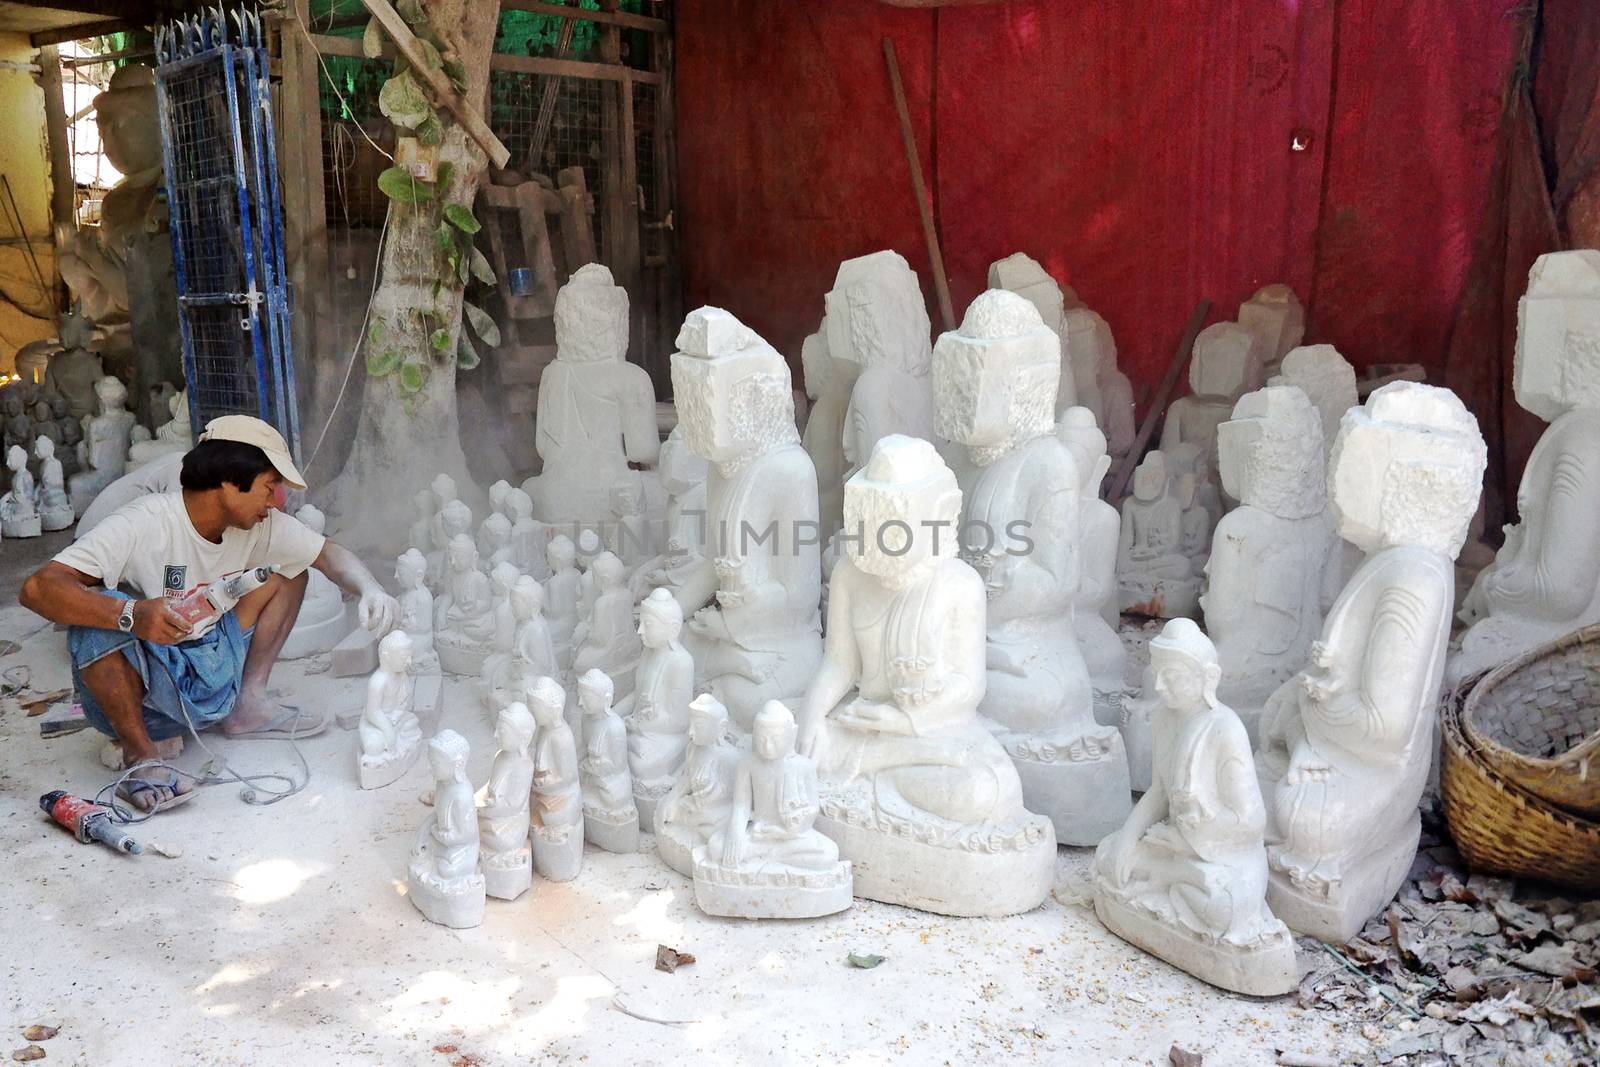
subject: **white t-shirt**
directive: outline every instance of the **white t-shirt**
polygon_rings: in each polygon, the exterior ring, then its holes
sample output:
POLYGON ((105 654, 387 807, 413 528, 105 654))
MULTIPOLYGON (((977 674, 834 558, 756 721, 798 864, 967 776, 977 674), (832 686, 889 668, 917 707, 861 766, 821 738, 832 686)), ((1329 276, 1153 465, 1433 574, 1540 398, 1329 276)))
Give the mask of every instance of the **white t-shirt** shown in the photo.
MULTIPOLYGON (((145 598, 160 596, 178 600, 200 586, 245 569, 275 564, 286 578, 294 578, 307 570, 320 554, 327 539, 292 516, 273 509, 264 520, 249 529, 227 528, 219 544, 206 540, 194 529, 180 492, 144 496, 118 509, 54 557, 56 561, 96 578, 109 589, 125 584, 145 598)), ((199 625, 190 637, 200 637, 216 623, 212 619, 199 625)))
POLYGON ((180 478, 184 453, 171 453, 150 462, 112 482, 99 493, 77 521, 75 537, 80 539, 107 517, 128 503, 147 495, 180 491, 181 487, 180 478))

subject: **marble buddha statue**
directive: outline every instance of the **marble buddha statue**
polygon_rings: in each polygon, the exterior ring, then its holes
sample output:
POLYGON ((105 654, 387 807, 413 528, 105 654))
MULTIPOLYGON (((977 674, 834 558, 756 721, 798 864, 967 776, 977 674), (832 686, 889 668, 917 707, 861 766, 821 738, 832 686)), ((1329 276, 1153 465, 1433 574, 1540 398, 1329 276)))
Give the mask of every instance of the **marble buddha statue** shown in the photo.
POLYGON ((79 472, 69 480, 69 491, 75 515, 80 516, 102 489, 124 474, 136 416, 126 410, 127 391, 121 380, 107 374, 94 385, 98 414, 89 419, 85 431, 85 440, 79 445, 79 472))
POLYGON ((1126 684, 1126 651, 1117 633, 1120 615, 1116 570, 1122 517, 1116 508, 1096 495, 1110 462, 1105 434, 1099 430, 1092 412, 1083 407, 1071 407, 1057 419, 1056 433, 1073 457, 1075 469, 1079 475, 1076 541, 1078 547, 1079 579, 1074 601, 1073 628, 1094 688, 1097 721, 1110 725, 1117 720, 1113 713, 1126 684))
POLYGON ((530 810, 532 860, 535 871, 548 881, 570 881, 580 874, 584 850, 584 805, 580 780, 576 738, 564 716, 566 697, 560 685, 552 677, 539 678, 528 692, 528 702, 537 726, 533 753, 534 763, 530 810))
POLYGON ((408 871, 408 898, 429 921, 454 928, 470 928, 481 924, 485 910, 485 881, 479 870, 480 838, 472 784, 467 778, 466 766, 470 753, 467 741, 454 730, 444 729, 426 743, 429 766, 436 780, 432 810, 420 828, 412 848, 408 871))
POLYGON ((443 671, 475 678, 481 675, 484 661, 490 651, 495 631, 495 603, 489 578, 479 569, 476 548, 469 534, 461 533, 453 536, 447 551, 448 570, 442 591, 435 601, 434 643, 443 671))
POLYGON ((698 685, 716 694, 745 732, 765 700, 793 698, 805 690, 821 657, 817 485, 815 471, 795 429, 788 369, 780 355, 734 317, 721 309, 700 308, 686 318, 671 365, 675 399, 689 448, 710 463, 707 482, 706 557, 677 587, 674 593, 690 624, 687 646, 695 658, 698 685))
POLYGON ((802 345, 802 366, 806 393, 811 402, 802 437, 803 446, 812 459, 818 482, 821 541, 826 544, 842 521, 843 484, 849 464, 844 453, 845 417, 860 366, 855 362, 834 357, 828 348, 827 321, 825 316, 818 332, 807 337, 802 345))
POLYGON ((186 453, 194 446, 188 402, 187 389, 174 394, 168 401, 168 409, 171 417, 160 426, 151 442, 130 446, 127 469, 131 471, 171 453, 186 453))
POLYGON ((683 623, 681 608, 668 590, 656 589, 639 604, 639 635, 643 645, 634 691, 617 703, 617 714, 624 719, 627 730, 628 759, 632 778, 635 804, 643 827, 653 827, 657 803, 673 786, 689 740, 689 705, 694 696, 694 659, 680 640, 683 623))
POLYGON ((508 705, 497 713, 495 735, 499 747, 492 764, 490 776, 483 789, 478 814, 482 872, 487 896, 513 901, 532 887, 532 853, 530 843, 530 808, 534 761, 530 751, 536 732, 535 720, 525 704, 518 701, 508 705))
POLYGON ((43 531, 52 532, 66 529, 74 523, 74 516, 66 490, 62 464, 56 455, 54 440, 42 435, 35 440, 35 454, 39 463, 39 475, 36 501, 43 531))
POLYGON ((1487 455, 1476 421, 1451 391, 1404 380, 1381 387, 1344 416, 1330 462, 1329 497, 1339 534, 1367 555, 1334 602, 1301 670, 1268 698, 1260 720, 1257 767, 1269 813, 1270 906, 1292 929, 1336 944, 1346 942, 1391 900, 1409 872, 1419 839, 1419 805, 1434 749, 1434 726, 1454 601, 1454 565, 1479 500, 1487 455))
POLYGON ((958 330, 942 334, 933 352, 938 434, 965 447, 975 478, 964 502, 962 555, 984 581, 987 600, 987 682, 979 710, 1017 766, 1027 808, 1052 819, 1058 843, 1090 846, 1121 824, 1132 803, 1127 767, 1120 733, 1095 720, 1093 688, 1072 621, 1081 568, 1078 535, 1080 475, 1071 451, 1055 433, 1055 391, 1062 373, 1060 342, 1027 300, 1007 290, 989 290, 971 303, 958 330), (1028 532, 1025 552, 1001 544, 1003 534, 1021 528, 1028 532))
POLYGON ((1258 387, 1264 379, 1256 336, 1236 323, 1220 322, 1207 327, 1197 335, 1189 368, 1190 394, 1174 400, 1168 408, 1159 445, 1164 453, 1183 443, 1197 444, 1204 455, 1207 469, 1214 474, 1217 465, 1216 428, 1230 417, 1234 404, 1241 395, 1258 387))
POLYGON ((409 672, 414 645, 404 630, 395 630, 380 640, 378 650, 379 667, 368 680, 365 703, 358 728, 357 772, 361 789, 374 789, 389 785, 404 775, 414 763, 422 747, 422 733, 419 721, 413 710, 414 681, 409 672))
POLYGON ((1275 283, 1263 287, 1239 307, 1237 322, 1252 333, 1257 340, 1258 360, 1267 375, 1276 373, 1289 352, 1300 345, 1305 331, 1305 312, 1293 290, 1285 284, 1275 283))
POLYGON ((37 506, 34 480, 27 467, 27 451, 20 446, 14 445, 6 450, 6 465, 11 473, 10 489, 0 499, 0 537, 20 539, 39 536, 42 531, 42 523, 37 506))
POLYGON ((1148 453, 1133 473, 1132 494, 1123 501, 1117 563, 1118 598, 1120 610, 1155 617, 1186 617, 1197 613, 1200 581, 1188 556, 1183 553, 1183 507, 1168 478, 1165 455, 1158 450, 1148 453))
POLYGON ((609 852, 628 853, 639 851, 640 816, 634 802, 626 729, 613 707, 614 691, 611 680, 601 670, 591 669, 582 674, 578 681, 578 702, 582 715, 582 756, 579 767, 584 809, 585 837, 588 842, 609 852))
POLYGON ((657 804, 653 825, 658 853, 669 867, 688 878, 693 876, 693 853, 708 842, 711 834, 726 823, 732 800, 733 774, 741 755, 728 738, 731 727, 727 710, 712 694, 700 694, 689 703, 689 737, 682 764, 668 793, 657 804))
POLYGON ((1300 389, 1317 411, 1326 449, 1331 448, 1344 413, 1359 403, 1357 377, 1353 367, 1330 343, 1293 348, 1284 356, 1278 371, 1267 383, 1273 386, 1292 386, 1300 389))
POLYGON ((878 442, 870 461, 846 485, 845 530, 862 530, 832 572, 824 655, 798 711, 800 751, 816 760, 822 785, 822 815, 817 824, 853 863, 856 895, 950 915, 1004 915, 1033 909, 1049 892, 1055 864, 1055 835, 1049 820, 1024 808, 1021 781, 1012 760, 978 715, 987 680, 985 583, 972 567, 958 558, 956 539, 936 531, 953 528, 961 516, 961 494, 954 476, 926 440, 893 435, 878 442))

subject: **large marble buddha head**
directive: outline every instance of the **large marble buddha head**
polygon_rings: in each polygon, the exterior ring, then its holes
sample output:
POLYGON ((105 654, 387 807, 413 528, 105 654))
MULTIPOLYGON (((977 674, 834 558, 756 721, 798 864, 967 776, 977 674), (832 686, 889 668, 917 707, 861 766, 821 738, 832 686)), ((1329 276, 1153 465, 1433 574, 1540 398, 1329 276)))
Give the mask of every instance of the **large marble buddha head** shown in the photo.
POLYGON ((1116 370, 1116 347, 1110 327, 1103 317, 1091 309, 1084 307, 1069 310, 1065 316, 1064 342, 1066 346, 1066 355, 1072 365, 1092 368, 1098 376, 1116 370))
POLYGON ((1527 294, 1520 300, 1513 389, 1519 405, 1549 423, 1572 409, 1600 407, 1600 250, 1585 249, 1540 255, 1530 272, 1527 294))
POLYGON ((1189 380, 1192 393, 1198 396, 1235 398, 1258 385, 1262 369, 1258 360, 1254 337, 1249 330, 1235 323, 1219 322, 1207 327, 1197 336, 1189 369, 1189 380))
POLYGON ((903 257, 892 251, 882 251, 842 262, 833 289, 825 297, 828 350, 836 358, 849 360, 865 368, 885 364, 919 377, 929 373, 931 327, 919 281, 903 257))
POLYGON ((626 355, 629 333, 629 304, 626 290, 616 285, 609 269, 597 262, 581 266, 558 291, 554 316, 558 360, 574 363, 622 362, 626 355))
POLYGON ((957 525, 961 515, 961 491, 954 476, 929 441, 896 434, 879 440, 867 465, 850 478, 844 488, 844 542, 855 567, 894 586, 912 579, 923 565, 938 558, 956 556, 958 549, 957 525))
POLYGON ((1477 422, 1453 391, 1403 380, 1375 389, 1364 405, 1346 412, 1330 458, 1329 496, 1341 536, 1369 554, 1401 546, 1421 548, 1453 559, 1463 544, 1478 503, 1488 456, 1477 422))
POLYGON ((1301 344, 1305 330, 1305 314, 1302 306, 1291 288, 1285 284, 1277 283, 1262 287, 1247 301, 1240 306, 1237 318, 1238 323, 1250 331, 1257 339, 1257 351, 1263 363, 1274 363, 1284 358, 1289 351, 1301 344))
POLYGON ((1060 338, 1044 324, 1034 306, 1021 296, 1000 288, 984 292, 969 306, 959 329, 941 335, 934 351, 934 380, 937 434, 968 446, 978 464, 987 465, 1012 448, 1053 429, 1056 395, 1061 376, 1060 338))
POLYGON ((727 311, 705 306, 689 314, 676 340, 679 351, 670 358, 675 403, 688 447, 697 455, 717 464, 736 464, 774 447, 798 441, 789 373, 786 362, 771 346, 727 311))
POLYGON ((113 74, 106 90, 94 98, 96 121, 106 158, 122 174, 131 175, 161 167, 162 157, 158 108, 153 68, 145 65, 134 64, 119 68, 113 74))
POLYGON ((1316 410, 1301 389, 1289 386, 1270 386, 1247 394, 1235 404, 1230 420, 1219 425, 1217 438, 1223 490, 1240 502, 1282 518, 1299 519, 1322 513, 1326 499, 1326 472, 1320 420, 1316 410))
POLYGON ((1167 492, 1168 466, 1165 454, 1159 450, 1153 450, 1146 455, 1136 468, 1132 477, 1132 496, 1142 502, 1149 503, 1160 499, 1167 492))

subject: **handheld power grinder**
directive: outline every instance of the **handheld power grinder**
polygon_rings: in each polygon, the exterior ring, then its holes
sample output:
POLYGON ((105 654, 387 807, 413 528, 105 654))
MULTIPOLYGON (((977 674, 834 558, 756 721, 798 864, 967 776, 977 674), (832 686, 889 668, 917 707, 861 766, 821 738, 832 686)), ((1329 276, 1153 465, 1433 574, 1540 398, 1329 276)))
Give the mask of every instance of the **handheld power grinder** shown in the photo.
POLYGON ((57 823, 71 832, 81 842, 97 841, 121 852, 139 855, 142 851, 141 844, 117 825, 110 809, 60 790, 55 790, 40 797, 40 808, 57 823))

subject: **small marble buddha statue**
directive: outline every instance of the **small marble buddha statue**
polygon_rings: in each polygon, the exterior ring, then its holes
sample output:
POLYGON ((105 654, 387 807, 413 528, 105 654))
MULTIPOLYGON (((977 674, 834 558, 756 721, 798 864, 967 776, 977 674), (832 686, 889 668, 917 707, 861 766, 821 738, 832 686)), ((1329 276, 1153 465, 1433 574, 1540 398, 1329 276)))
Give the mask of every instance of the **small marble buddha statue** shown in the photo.
POLYGON ((481 856, 480 864, 487 896, 513 901, 532 887, 532 850, 529 842, 531 790, 535 764, 530 751, 536 732, 535 720, 525 704, 520 702, 511 703, 497 713, 495 736, 499 746, 477 810, 481 856))
POLYGON ((465 771, 470 749, 464 737, 452 730, 444 729, 426 743, 429 764, 436 781, 432 811, 419 830, 411 854, 408 872, 408 897, 429 921, 454 928, 470 928, 481 924, 485 910, 485 881, 479 870, 480 846, 479 828, 472 787, 465 771))
POLYGON ((1197 612, 1200 581, 1183 549, 1183 508, 1168 478, 1165 457, 1160 451, 1151 451, 1134 471, 1131 495, 1123 501, 1117 564, 1120 610, 1155 617, 1190 616, 1197 612))

